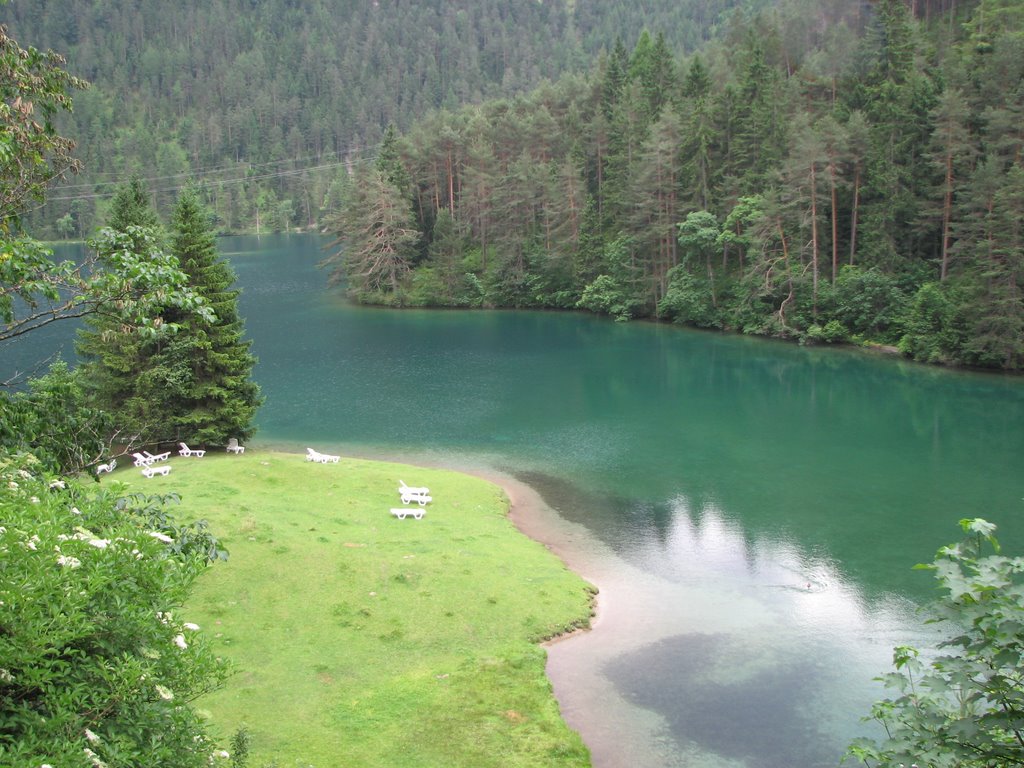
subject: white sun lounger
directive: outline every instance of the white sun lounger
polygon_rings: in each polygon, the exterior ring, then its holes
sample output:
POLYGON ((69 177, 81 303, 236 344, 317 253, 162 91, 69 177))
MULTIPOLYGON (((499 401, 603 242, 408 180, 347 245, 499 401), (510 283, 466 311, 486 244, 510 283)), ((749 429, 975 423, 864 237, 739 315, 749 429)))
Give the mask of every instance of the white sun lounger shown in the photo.
POLYGON ((179 451, 179 455, 185 457, 191 456, 201 458, 205 455, 205 450, 195 449, 190 449, 184 442, 178 443, 181 447, 179 451))
POLYGON ((170 451, 157 454, 152 454, 147 451, 141 452, 149 459, 153 462, 164 461, 168 459, 170 455, 170 451))
POLYGON ((141 454, 143 453, 136 452, 132 454, 134 458, 134 465, 138 467, 148 466, 155 462, 155 458, 141 454))
POLYGON ((404 482, 400 480, 399 492, 401 500, 403 504, 409 504, 414 502, 420 505, 421 507, 433 500, 429 493, 429 489, 425 487, 415 487, 407 486, 404 482))
POLYGON ((404 507, 402 508, 393 508, 390 510, 392 515, 399 519, 405 519, 406 516, 412 516, 413 518, 418 520, 422 518, 425 513, 425 509, 404 507))
POLYGON ((227 452, 232 452, 236 454, 242 454, 245 450, 244 446, 239 445, 237 438, 230 438, 228 443, 226 447, 227 452))
POLYGON ((158 474, 163 476, 167 476, 171 470, 171 465, 163 465, 158 467, 152 466, 148 466, 142 469, 141 471, 144 476, 151 479, 153 476, 158 474))
POLYGON ((324 464, 331 463, 339 463, 340 459, 340 456, 320 453, 311 448, 307 448, 307 453, 306 460, 324 464))
POLYGON ((97 475, 104 473, 109 473, 113 471, 116 467, 117 463, 116 459, 111 459, 110 463, 103 463, 97 466, 95 471, 97 475))
POLYGON ((415 487, 409 486, 402 480, 400 480, 399 493, 409 493, 421 495, 425 495, 429 494, 429 489, 426 487, 415 487))

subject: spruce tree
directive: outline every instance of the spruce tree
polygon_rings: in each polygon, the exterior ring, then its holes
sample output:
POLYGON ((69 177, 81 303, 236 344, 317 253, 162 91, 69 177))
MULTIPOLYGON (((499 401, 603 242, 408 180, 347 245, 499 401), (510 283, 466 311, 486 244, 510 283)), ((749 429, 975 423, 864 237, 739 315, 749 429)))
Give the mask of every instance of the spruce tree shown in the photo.
POLYGON ((148 227, 158 231, 161 225, 157 214, 150 204, 150 195, 143 181, 134 176, 130 181, 118 187, 112 200, 111 206, 106 221, 106 226, 120 232, 125 232, 129 226, 148 227))
POLYGON ((232 287, 236 277, 230 266, 219 256, 209 214, 194 190, 186 189, 179 197, 171 222, 171 249, 188 277, 190 287, 205 299, 216 316, 212 321, 192 314, 172 318, 181 328, 156 355, 157 368, 176 372, 177 391, 170 405, 175 440, 202 445, 225 445, 231 437, 247 439, 254 433, 253 418, 262 401, 259 388, 250 378, 256 361, 250 351, 251 341, 245 340, 243 323, 238 312, 239 290, 232 287))

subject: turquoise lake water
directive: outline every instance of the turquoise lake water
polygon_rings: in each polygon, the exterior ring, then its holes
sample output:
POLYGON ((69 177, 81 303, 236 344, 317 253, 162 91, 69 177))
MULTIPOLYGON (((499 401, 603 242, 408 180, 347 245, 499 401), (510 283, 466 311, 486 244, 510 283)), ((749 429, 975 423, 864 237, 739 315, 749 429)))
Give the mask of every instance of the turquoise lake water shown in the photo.
MULTIPOLYGON (((221 239, 243 289, 241 308, 259 360, 255 374, 266 396, 254 444, 350 452, 501 471, 534 487, 555 514, 547 526, 555 544, 602 592, 601 614, 595 631, 552 646, 549 670, 567 718, 593 748, 596 766, 745 766, 752 768, 836 765, 849 738, 866 730, 858 720, 881 693, 871 678, 888 670, 893 645, 929 641, 914 610, 934 592, 929 574, 911 569, 957 538, 959 518, 984 516, 998 525, 1005 550, 1024 551, 1024 382, 1020 378, 933 369, 853 350, 813 348, 642 323, 623 324, 580 314, 538 312, 385 310, 353 306, 326 286, 320 239, 311 235, 221 239)), ((65 332, 0 350, 0 374, 26 366, 65 332)))

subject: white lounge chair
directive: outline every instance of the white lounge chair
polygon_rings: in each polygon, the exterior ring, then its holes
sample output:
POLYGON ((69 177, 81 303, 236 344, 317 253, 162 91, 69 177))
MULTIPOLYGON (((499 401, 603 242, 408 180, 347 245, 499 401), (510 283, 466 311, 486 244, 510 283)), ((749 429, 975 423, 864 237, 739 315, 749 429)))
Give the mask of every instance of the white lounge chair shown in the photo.
POLYGON ((399 519, 405 519, 406 516, 411 516, 417 520, 421 519, 425 513, 425 509, 413 508, 391 508, 391 514, 399 519))
POLYGON ((237 438, 230 438, 226 448, 227 452, 232 452, 236 454, 242 454, 245 450, 244 446, 239 445, 237 438))
POLYGON ((172 468, 170 465, 163 465, 158 467, 154 466, 150 466, 144 467, 141 471, 144 476, 151 479, 153 476, 158 474, 164 476, 168 475, 172 468))
POLYGON ((410 487, 400 480, 399 492, 401 500, 403 504, 409 504, 414 502, 420 505, 421 507, 432 501, 432 497, 429 494, 429 489, 425 487, 410 487))
POLYGON ((195 457, 202 458, 205 454, 205 450, 195 449, 190 449, 184 442, 178 443, 181 447, 179 451, 179 455, 185 457, 193 456, 195 457))
POLYGON ((136 452, 132 454, 134 458, 134 466, 139 467, 150 466, 155 460, 155 458, 143 454, 143 453, 136 452))
POLYGON ((340 459, 340 456, 325 454, 320 453, 311 448, 307 448, 307 453, 306 460, 324 464, 331 463, 339 463, 340 459))
POLYGON ((104 473, 109 473, 113 471, 116 467, 117 463, 116 459, 111 459, 111 461, 107 463, 103 463, 98 465, 95 470, 97 475, 104 473))
POLYGON ((164 461, 168 459, 170 455, 170 451, 165 452, 158 454, 152 454, 147 451, 142 451, 143 454, 153 462, 164 461))

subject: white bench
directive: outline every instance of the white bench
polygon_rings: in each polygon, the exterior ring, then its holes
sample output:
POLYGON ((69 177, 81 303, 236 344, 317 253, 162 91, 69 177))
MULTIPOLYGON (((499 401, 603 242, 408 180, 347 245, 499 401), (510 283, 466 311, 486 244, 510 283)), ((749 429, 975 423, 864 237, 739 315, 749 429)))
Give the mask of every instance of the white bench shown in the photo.
POLYGON ((390 511, 392 515, 399 519, 404 519, 408 516, 412 516, 413 518, 418 520, 422 518, 425 513, 425 509, 415 508, 392 508, 390 511))
POLYGON ((162 465, 157 467, 151 466, 146 467, 141 470, 142 474, 149 479, 158 474, 166 477, 170 472, 172 467, 169 465, 162 465))

